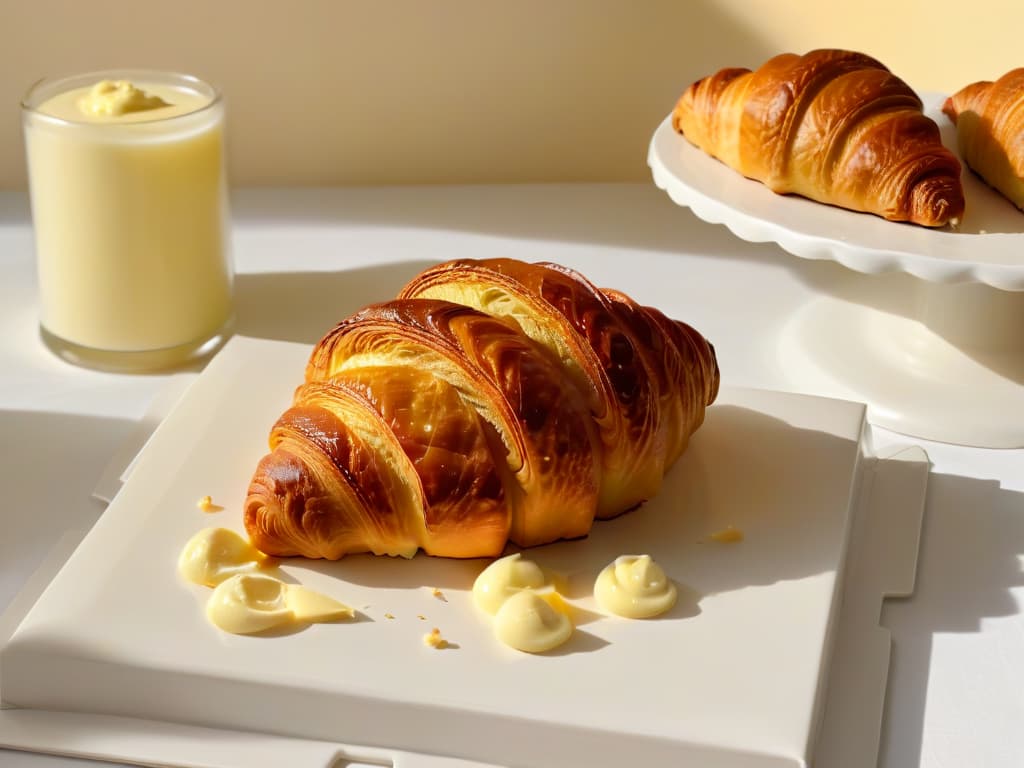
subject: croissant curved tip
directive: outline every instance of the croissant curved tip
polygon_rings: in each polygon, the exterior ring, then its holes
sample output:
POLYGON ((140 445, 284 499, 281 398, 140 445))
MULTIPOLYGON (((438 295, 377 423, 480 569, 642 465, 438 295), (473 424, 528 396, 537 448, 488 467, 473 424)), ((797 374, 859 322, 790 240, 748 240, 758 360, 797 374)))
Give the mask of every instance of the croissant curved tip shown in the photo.
POLYGON ((956 229, 962 217, 965 206, 963 192, 959 182, 959 176, 945 175, 933 175, 920 180, 912 187, 910 201, 910 221, 928 227, 938 227, 949 226, 956 229))

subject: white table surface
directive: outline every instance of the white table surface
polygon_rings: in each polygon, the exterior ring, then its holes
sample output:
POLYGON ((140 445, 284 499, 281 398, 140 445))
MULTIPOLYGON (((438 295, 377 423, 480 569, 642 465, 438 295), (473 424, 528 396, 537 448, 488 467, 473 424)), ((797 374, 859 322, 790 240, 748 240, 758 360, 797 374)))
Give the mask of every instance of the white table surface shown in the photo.
MULTIPOLYGON (((592 264, 599 274, 602 259, 635 259, 639 267, 632 284, 615 286, 656 307, 660 297, 684 295, 692 311, 685 318, 715 342, 726 384, 807 392, 780 364, 777 346, 791 312, 811 300, 854 301, 900 311, 900 297, 912 295, 912 277, 858 275, 834 263, 800 261, 771 244, 750 245, 680 209, 649 184, 359 189, 242 190, 233 193, 238 332, 259 337, 314 342, 332 323, 357 307, 334 306, 330 300, 339 280, 359 281, 367 302, 389 298, 422 265, 451 258, 501 256, 592 264), (680 261, 686 265, 686 281, 659 279, 666 264, 678 274, 680 261)), ((1024 557, 1024 450, 992 451, 911 440, 928 450, 933 465, 914 597, 886 602, 881 622, 893 632, 894 649, 879 765, 886 768, 986 766, 1009 768, 1024 765, 1024 557)), ((5 608, 66 529, 86 530, 104 510, 90 495, 100 474, 167 380, 169 375, 114 375, 75 368, 53 357, 38 340, 32 234, 26 195, 0 192, 0 489, 0 612, 5 608)), ((27 768, 89 766, 93 762, 0 751, 0 765, 27 768)), ((907 438, 875 429, 876 446, 909 442, 907 438)))

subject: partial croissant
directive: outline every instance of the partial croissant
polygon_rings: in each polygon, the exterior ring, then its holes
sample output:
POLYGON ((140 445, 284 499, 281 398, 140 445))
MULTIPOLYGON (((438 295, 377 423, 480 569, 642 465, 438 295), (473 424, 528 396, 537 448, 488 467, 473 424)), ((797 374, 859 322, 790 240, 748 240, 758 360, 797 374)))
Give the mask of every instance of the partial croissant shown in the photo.
POLYGON ((920 98, 877 60, 854 51, 815 50, 805 55, 783 54, 772 58, 755 71, 734 68, 722 70, 691 85, 679 99, 672 116, 673 127, 697 147, 779 194, 796 194, 827 204, 930 227, 958 224, 964 213, 964 194, 960 178, 961 166, 955 155, 943 146, 937 124, 923 113, 920 98))
POLYGON ((718 392, 719 373, 713 347, 696 331, 614 291, 597 289, 576 272, 555 265, 487 260, 450 262, 425 271, 408 285, 397 300, 367 307, 338 324, 315 347, 292 404, 270 431, 270 453, 261 460, 250 484, 243 520, 254 546, 271 555, 334 559, 357 551, 410 557, 419 550, 445 557, 482 557, 499 555, 509 541, 524 547, 587 535, 595 518, 622 514, 658 492, 665 471, 683 451, 718 392))
POLYGON ((983 81, 968 85, 946 100, 943 110, 956 126, 959 152, 969 167, 1019 208, 1024 209, 1024 67, 1009 71, 995 82, 983 81))

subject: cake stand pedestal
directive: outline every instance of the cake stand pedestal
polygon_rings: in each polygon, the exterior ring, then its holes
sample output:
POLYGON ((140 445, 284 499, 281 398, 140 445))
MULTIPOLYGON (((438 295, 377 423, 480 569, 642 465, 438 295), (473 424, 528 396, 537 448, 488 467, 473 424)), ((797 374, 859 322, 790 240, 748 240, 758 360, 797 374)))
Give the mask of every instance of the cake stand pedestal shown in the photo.
POLYGON ((870 422, 906 435, 944 442, 982 447, 1011 448, 1024 446, 1024 293, 1010 293, 979 284, 950 285, 921 283, 915 319, 876 308, 824 298, 813 300, 796 311, 779 339, 782 365, 795 387, 868 403, 870 422))

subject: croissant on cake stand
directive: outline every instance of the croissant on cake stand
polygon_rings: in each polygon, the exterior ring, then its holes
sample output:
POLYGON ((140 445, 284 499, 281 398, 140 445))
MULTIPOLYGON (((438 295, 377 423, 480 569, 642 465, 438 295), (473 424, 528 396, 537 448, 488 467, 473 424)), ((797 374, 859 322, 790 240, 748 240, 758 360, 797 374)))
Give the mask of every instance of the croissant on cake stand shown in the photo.
POLYGON ((420 549, 441 557, 497 556, 509 541, 523 547, 587 535, 595 517, 608 518, 631 509, 657 492, 665 472, 680 455, 718 393, 719 373, 713 347, 697 331, 613 290, 598 289, 574 271, 555 265, 499 259, 449 262, 422 272, 392 301, 370 306, 339 323, 315 346, 292 404, 270 430, 270 451, 256 468, 245 504, 244 523, 254 545, 269 555, 335 559, 354 552, 411 556, 420 549))
POLYGON ((788 53, 771 58, 755 71, 729 67, 691 84, 678 100, 672 116, 673 128, 693 144, 747 177, 762 182, 776 193, 800 195, 820 202, 930 227, 958 224, 964 213, 964 198, 958 159, 942 144, 938 125, 923 113, 921 101, 911 88, 877 60, 853 51, 822 49, 799 55, 788 53))
POLYGON ((1021 209, 1024 209, 1024 67, 1010 71, 995 81, 981 81, 966 86, 945 101, 943 111, 956 126, 958 148, 967 165, 991 186, 1021 209))

